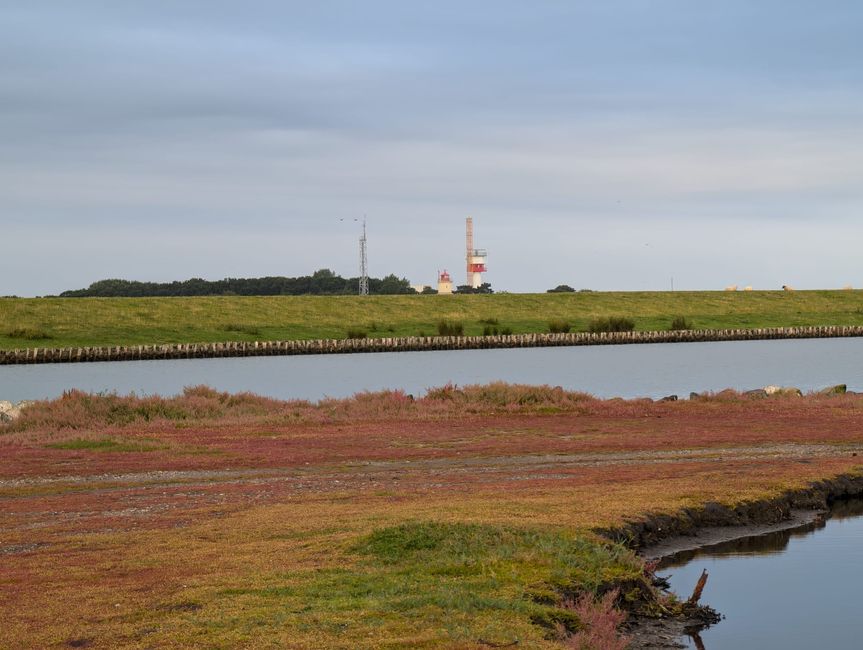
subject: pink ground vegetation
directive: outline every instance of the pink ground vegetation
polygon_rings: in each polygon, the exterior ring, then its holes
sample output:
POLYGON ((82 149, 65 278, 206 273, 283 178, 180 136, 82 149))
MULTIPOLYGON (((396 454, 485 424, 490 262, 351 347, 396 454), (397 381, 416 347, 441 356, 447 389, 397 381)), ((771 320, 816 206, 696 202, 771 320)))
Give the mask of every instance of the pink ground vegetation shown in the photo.
POLYGON ((316 470, 247 478, 214 477, 146 482, 118 476, 116 482, 58 486, 57 493, 22 493, 0 497, 0 545, 23 543, 51 544, 72 534, 169 529, 258 505, 302 501, 311 507, 318 500, 346 494, 358 504, 400 501, 427 497, 453 499, 483 494, 531 495, 554 500, 553 495, 586 488, 601 494, 622 485, 647 484, 653 492, 660 484, 670 490, 687 490, 698 485, 745 481, 754 475, 765 481, 781 482, 791 476, 810 476, 812 480, 849 471, 856 459, 834 458, 808 461, 724 461, 720 464, 688 462, 565 468, 555 468, 553 472, 539 471, 519 463, 476 471, 459 466, 431 471, 426 467, 390 467, 379 470, 358 468, 352 472, 331 472, 316 470))
POLYGON ((399 391, 360 394, 352 398, 319 402, 281 401, 248 394, 231 395, 203 387, 190 388, 173 398, 100 395, 72 391, 55 400, 36 403, 14 424, 0 426, 0 477, 56 476, 160 470, 299 467, 350 462, 400 461, 541 454, 583 454, 754 445, 774 443, 859 443, 859 424, 863 411, 863 398, 857 396, 751 399, 728 392, 704 400, 661 403, 644 400, 601 400, 557 388, 493 384, 460 388, 445 386, 418 400, 399 391), (78 439, 140 445, 140 450, 61 449, 50 445, 78 439))
POLYGON ((189 387, 175 397, 95 394, 72 390, 55 400, 39 402, 27 409, 15 423, 0 429, 1 433, 49 428, 82 430, 98 426, 137 427, 166 422, 227 423, 242 421, 319 424, 363 420, 430 419, 450 418, 482 413, 536 413, 585 411, 586 405, 602 403, 587 394, 563 390, 559 387, 515 385, 499 383, 458 388, 452 385, 429 390, 425 396, 417 399, 401 390, 358 393, 351 398, 322 400, 315 403, 303 400, 278 400, 247 393, 233 394, 217 391, 205 386, 189 387))
POLYGON ((567 603, 567 607, 574 611, 585 628, 566 638, 564 646, 576 650, 626 650, 630 640, 619 633, 618 629, 626 618, 626 614, 615 608, 615 603, 619 595, 617 591, 610 591, 599 599, 594 599, 592 594, 586 593, 578 598, 567 603))
POLYGON ((833 413, 843 410, 859 414, 863 400, 832 397, 775 397, 768 400, 753 400, 732 390, 706 395, 695 401, 657 403, 647 399, 623 400, 601 400, 580 392, 567 391, 559 387, 496 383, 458 387, 451 385, 430 389, 425 396, 417 399, 401 390, 357 393, 353 398, 324 399, 316 403, 303 400, 278 400, 249 393, 229 394, 203 386, 187 387, 182 394, 171 397, 104 394, 94 394, 73 390, 54 400, 38 402, 26 410, 16 422, 0 426, 0 433, 53 429, 87 430, 96 427, 145 428, 152 424, 217 423, 222 426, 236 423, 323 424, 361 421, 447 419, 473 415, 550 414, 596 415, 611 418, 659 416, 685 409, 688 413, 767 413, 779 410, 790 413, 828 409, 833 413))

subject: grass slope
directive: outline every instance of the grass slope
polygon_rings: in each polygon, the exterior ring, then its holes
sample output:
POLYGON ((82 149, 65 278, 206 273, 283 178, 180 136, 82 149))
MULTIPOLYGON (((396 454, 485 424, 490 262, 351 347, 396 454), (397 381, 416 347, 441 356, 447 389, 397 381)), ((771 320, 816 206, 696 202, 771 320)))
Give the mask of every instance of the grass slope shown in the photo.
POLYGON ((50 347, 333 338, 345 338, 348 329, 360 329, 372 337, 436 335, 439 320, 463 323, 465 335, 480 335, 489 320, 516 333, 546 332, 552 319, 569 322, 574 331, 586 329, 591 319, 618 315, 633 318, 637 330, 667 330, 675 317, 682 316, 696 328, 740 328, 806 325, 863 325, 863 291, 824 291, 682 292, 601 292, 566 294, 507 294, 452 296, 327 296, 158 298, 75 298, 0 299, 0 348, 50 347))

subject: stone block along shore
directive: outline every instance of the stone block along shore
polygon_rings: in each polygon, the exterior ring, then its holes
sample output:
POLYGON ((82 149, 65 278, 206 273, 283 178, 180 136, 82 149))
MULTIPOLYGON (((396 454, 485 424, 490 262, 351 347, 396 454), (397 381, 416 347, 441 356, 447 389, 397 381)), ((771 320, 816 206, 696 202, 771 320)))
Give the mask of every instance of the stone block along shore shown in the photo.
POLYGON ((460 336, 408 337, 204 343, 182 343, 149 345, 18 349, 0 350, 0 365, 150 360, 359 353, 414 351, 494 349, 572 346, 671 343, 758 340, 863 337, 863 326, 802 326, 797 327, 737 329, 591 333, 540 333, 468 337, 460 336))

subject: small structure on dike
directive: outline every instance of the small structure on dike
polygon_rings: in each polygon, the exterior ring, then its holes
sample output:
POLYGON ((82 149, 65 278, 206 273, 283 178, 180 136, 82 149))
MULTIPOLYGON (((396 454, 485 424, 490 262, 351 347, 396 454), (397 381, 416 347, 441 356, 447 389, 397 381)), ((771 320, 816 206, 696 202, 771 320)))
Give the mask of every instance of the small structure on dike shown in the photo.
POLYGON ((444 269, 440 274, 439 272, 437 289, 439 295, 452 295, 453 293, 452 281, 449 273, 444 269))

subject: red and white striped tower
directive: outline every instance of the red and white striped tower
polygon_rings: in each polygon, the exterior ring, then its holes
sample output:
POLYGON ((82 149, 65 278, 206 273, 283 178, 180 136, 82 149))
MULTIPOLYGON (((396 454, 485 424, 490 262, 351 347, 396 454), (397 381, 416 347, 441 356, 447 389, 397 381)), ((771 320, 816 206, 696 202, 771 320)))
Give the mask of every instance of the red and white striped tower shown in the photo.
POLYGON ((473 241, 473 222, 471 217, 467 217, 466 222, 466 252, 467 274, 467 285, 473 288, 479 288, 482 284, 482 273, 487 270, 486 266, 487 252, 482 249, 475 249, 473 241))

